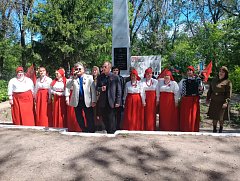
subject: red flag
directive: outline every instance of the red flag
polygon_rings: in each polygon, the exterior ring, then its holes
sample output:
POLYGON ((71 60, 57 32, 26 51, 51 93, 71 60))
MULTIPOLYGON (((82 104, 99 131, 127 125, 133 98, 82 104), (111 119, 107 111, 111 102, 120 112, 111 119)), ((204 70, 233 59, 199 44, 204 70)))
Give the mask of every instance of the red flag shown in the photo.
POLYGON ((210 62, 205 68, 202 72, 202 73, 204 76, 204 82, 207 82, 210 75, 211 72, 212 74, 212 61, 210 61, 210 62))
POLYGON ((36 78, 37 80, 36 76, 36 72, 33 63, 28 69, 26 73, 27 78, 28 76, 33 82, 35 86, 36 83, 36 78))

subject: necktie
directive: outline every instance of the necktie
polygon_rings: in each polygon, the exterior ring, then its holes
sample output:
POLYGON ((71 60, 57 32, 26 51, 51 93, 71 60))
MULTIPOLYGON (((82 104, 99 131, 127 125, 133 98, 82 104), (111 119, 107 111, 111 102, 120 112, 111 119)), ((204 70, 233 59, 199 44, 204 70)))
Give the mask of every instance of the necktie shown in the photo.
POLYGON ((83 77, 81 77, 79 78, 80 86, 80 91, 79 89, 80 96, 83 96, 83 77))

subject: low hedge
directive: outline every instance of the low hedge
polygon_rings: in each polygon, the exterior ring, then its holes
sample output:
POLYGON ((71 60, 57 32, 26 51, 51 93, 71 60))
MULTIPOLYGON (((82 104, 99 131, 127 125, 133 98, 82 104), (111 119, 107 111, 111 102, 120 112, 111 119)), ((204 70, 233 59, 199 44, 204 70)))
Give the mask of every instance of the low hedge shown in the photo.
POLYGON ((7 90, 8 82, 4 80, 0 80, 0 102, 3 102, 7 100, 8 98, 7 94, 7 90))

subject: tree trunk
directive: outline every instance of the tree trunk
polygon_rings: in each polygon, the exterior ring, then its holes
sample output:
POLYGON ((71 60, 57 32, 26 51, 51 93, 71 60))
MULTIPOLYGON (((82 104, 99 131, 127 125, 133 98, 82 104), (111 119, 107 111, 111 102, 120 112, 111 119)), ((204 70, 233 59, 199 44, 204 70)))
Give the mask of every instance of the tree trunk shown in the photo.
POLYGON ((0 56, 0 80, 2 78, 3 70, 4 61, 4 57, 2 56, 0 56))

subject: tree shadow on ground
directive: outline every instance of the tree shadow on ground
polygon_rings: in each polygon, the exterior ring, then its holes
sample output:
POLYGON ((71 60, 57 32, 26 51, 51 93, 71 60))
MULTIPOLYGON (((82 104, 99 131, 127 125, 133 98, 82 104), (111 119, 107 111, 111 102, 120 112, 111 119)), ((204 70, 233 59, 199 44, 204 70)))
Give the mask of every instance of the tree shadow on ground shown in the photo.
MULTIPOLYGON (((201 175, 201 178, 214 179, 224 178, 226 181, 228 177, 228 172, 234 172, 231 168, 231 163, 224 162, 220 162, 210 156, 206 156, 205 158, 198 160, 191 158, 191 154, 182 156, 178 152, 178 147, 176 142, 176 148, 172 150, 165 148, 164 144, 154 141, 150 141, 141 145, 138 145, 128 140, 123 144, 116 146, 118 144, 113 142, 112 138, 107 141, 99 142, 90 149, 69 159, 70 164, 69 169, 73 170, 76 174, 76 179, 80 179, 85 174, 80 172, 83 165, 80 166, 81 160, 85 160, 91 167, 87 166, 87 169, 92 169, 96 170, 103 169, 105 173, 106 179, 113 178, 117 180, 130 180, 137 181, 150 179, 153 180, 174 180, 184 180, 189 181, 197 179, 194 175, 201 175), (211 162, 214 168, 201 168, 201 164, 206 164, 206 162, 211 162), (214 169, 215 165, 220 165, 221 169, 219 170, 214 169)), ((233 155, 234 152, 239 153, 239 146, 231 146, 230 151, 223 152, 220 148, 217 152, 222 155, 233 155)), ((201 154, 209 154, 214 148, 214 146, 208 148, 211 150, 203 151, 206 150, 202 145, 196 152, 198 154, 198 158, 201 158, 201 154)), ((97 179, 101 180, 104 178, 99 178, 97 179)), ((123 139, 122 137, 117 139, 123 139)), ((224 141, 216 139, 218 141, 224 141)), ((221 142, 225 144, 227 143, 221 142)))
MULTIPOLYGON (((98 167, 106 171, 106 176, 112 176, 119 180, 132 180, 134 181, 141 180, 141 174, 139 178, 136 173, 134 174, 135 171, 144 175, 152 174, 153 173, 159 171, 159 168, 151 164, 153 163, 162 162, 166 161, 173 156, 173 153, 156 144, 150 144, 151 149, 146 149, 146 147, 139 145, 128 145, 122 144, 116 150, 116 147, 109 147, 108 142, 104 141, 105 142, 100 142, 96 145, 95 145, 89 150, 81 154, 77 155, 69 160, 70 164, 69 169, 74 169, 77 174, 81 169, 79 166, 79 162, 83 159, 87 161, 90 165, 94 165, 94 167, 98 167), (126 168, 128 170, 121 170, 123 171, 117 170, 118 166, 122 169, 126 168)), ((78 179, 83 175, 81 174, 74 179, 78 179)))

